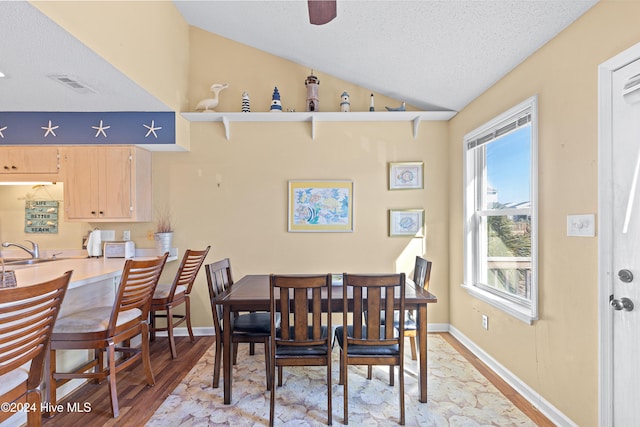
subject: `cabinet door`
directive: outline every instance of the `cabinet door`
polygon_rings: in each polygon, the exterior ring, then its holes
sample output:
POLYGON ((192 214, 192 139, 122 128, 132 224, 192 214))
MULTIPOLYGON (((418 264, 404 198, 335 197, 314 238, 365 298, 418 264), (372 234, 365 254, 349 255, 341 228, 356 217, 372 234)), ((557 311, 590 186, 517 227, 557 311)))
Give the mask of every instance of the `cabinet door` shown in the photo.
POLYGON ((115 219, 114 220, 131 218, 133 213, 132 196, 132 149, 128 147, 107 147, 103 148, 99 148, 98 165, 99 176, 98 195, 100 216, 103 218, 115 219))
POLYGON ((97 158, 98 152, 97 148, 93 147, 75 147, 65 149, 63 157, 65 165, 64 197, 66 218, 71 220, 76 219, 82 219, 87 220, 99 218, 98 180, 98 162, 97 158))
POLYGON ((66 219, 70 221, 104 222, 133 221, 151 221, 151 154, 145 150, 126 146, 112 146, 108 147, 66 147, 63 156, 65 164, 65 183, 64 187, 66 219))
POLYGON ((0 150, 0 174, 57 174, 59 164, 57 147, 5 147, 0 150))

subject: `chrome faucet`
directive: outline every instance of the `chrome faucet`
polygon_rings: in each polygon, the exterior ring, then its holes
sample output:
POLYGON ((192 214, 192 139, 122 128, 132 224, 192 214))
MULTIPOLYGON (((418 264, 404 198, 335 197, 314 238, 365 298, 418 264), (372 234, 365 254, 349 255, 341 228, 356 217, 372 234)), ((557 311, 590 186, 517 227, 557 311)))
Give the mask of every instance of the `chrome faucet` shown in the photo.
POLYGON ((25 241, 30 242, 32 246, 32 250, 22 245, 15 243, 8 242, 4 242, 2 243, 2 247, 8 248, 6 247, 14 246, 19 248, 27 252, 34 259, 39 259, 40 257, 39 248, 38 244, 32 241, 28 240, 25 241))

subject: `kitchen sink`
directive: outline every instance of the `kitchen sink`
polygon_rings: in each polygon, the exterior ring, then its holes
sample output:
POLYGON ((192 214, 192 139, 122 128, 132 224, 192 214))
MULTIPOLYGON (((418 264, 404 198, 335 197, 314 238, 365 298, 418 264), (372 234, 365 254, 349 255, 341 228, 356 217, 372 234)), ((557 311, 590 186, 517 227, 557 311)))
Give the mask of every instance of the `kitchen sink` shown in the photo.
POLYGON ((67 258, 55 257, 57 258, 39 258, 35 259, 31 258, 4 258, 5 265, 34 265, 38 264, 66 259, 69 259, 67 258))

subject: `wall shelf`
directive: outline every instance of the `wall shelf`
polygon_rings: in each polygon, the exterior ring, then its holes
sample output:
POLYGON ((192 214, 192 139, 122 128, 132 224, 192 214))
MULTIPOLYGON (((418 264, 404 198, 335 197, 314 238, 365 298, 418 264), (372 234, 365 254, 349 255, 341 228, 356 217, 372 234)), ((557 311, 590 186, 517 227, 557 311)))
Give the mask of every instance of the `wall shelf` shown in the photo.
POLYGON ((419 126, 422 121, 447 121, 458 113, 454 111, 394 111, 392 112, 284 112, 280 113, 266 112, 245 113, 239 112, 185 112, 180 114, 187 120, 193 122, 222 122, 224 126, 226 139, 230 140, 230 127, 232 122, 310 122, 312 139, 315 139, 316 122, 358 122, 381 121, 406 121, 413 122, 413 138, 417 138, 419 126))

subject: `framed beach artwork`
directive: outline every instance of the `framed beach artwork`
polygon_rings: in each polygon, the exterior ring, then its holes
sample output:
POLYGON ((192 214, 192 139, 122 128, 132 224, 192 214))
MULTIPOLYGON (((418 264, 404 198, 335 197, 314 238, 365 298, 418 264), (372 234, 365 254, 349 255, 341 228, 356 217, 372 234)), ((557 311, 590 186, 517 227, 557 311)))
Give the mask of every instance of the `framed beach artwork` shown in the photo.
POLYGON ((423 177, 423 162, 391 162, 389 165, 389 190, 414 189, 420 189, 424 188, 423 177))
POLYGON ((389 236, 401 236, 424 237, 424 209, 407 209, 393 210, 393 209, 389 211, 389 236))
POLYGON ((290 180, 288 184, 288 232, 353 232, 353 181, 345 180, 290 180))

